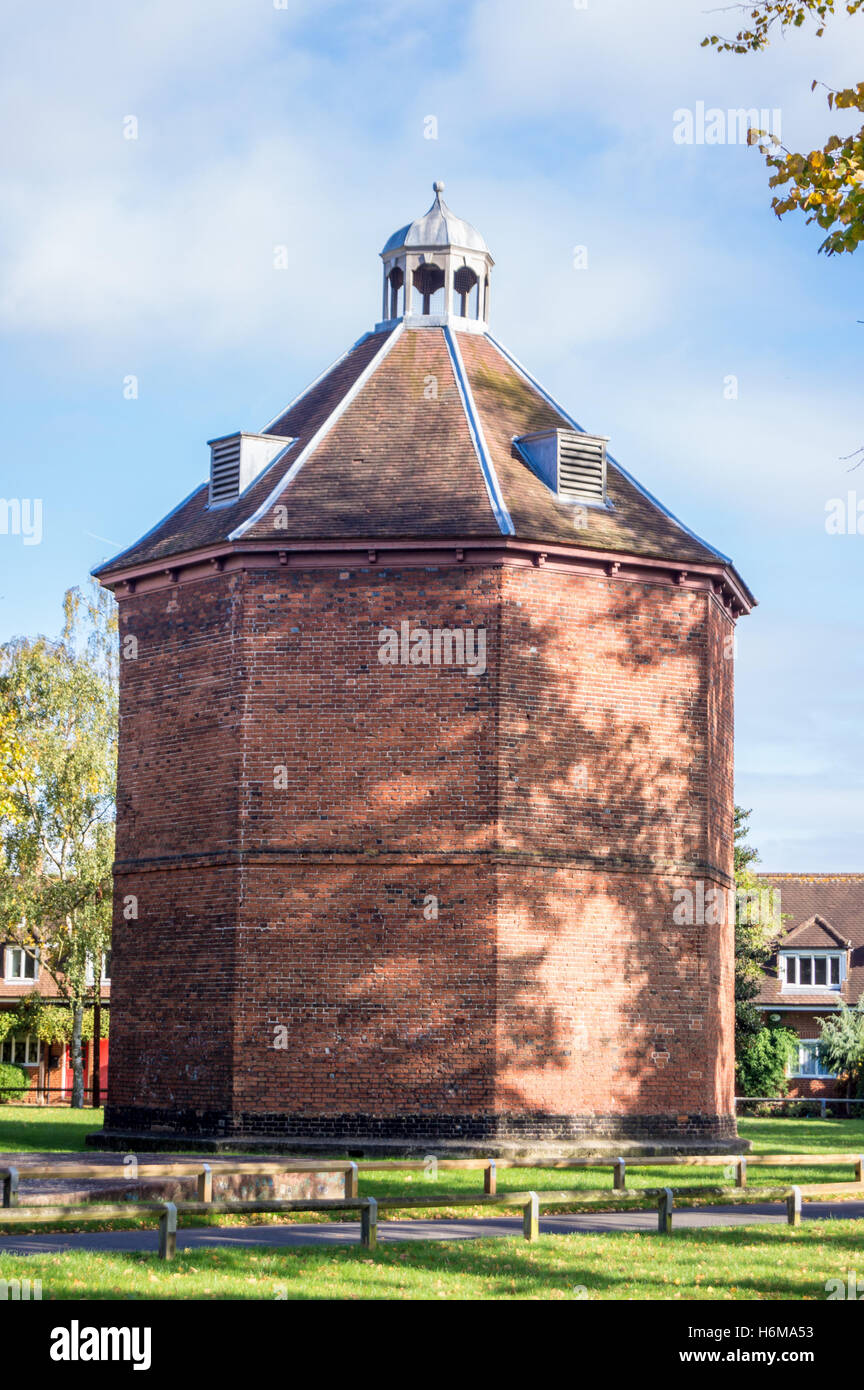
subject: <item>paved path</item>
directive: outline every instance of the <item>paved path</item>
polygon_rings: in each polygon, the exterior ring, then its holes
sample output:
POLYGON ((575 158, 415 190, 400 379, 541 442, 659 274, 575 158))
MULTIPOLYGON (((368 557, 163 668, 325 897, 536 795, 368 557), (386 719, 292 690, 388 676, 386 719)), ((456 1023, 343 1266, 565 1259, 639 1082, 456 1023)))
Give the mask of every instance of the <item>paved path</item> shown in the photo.
MULTIPOLYGON (((359 1244, 359 1221, 348 1222, 192 1229, 177 1231, 177 1249, 220 1247, 285 1247, 348 1245, 359 1244)), ((72 1249, 119 1252, 154 1251, 158 1247, 155 1226, 152 1231, 70 1232, 0 1238, 0 1254, 43 1254, 72 1249)), ((380 1221, 379 1240, 383 1242, 431 1240, 457 1240, 520 1235, 523 1221, 512 1218, 380 1221)), ((541 1233, 554 1234, 657 1230, 656 1210, 540 1216, 541 1233)), ((674 1221, 677 1229, 786 1223, 785 1209, 779 1204, 757 1204, 675 1210, 674 1221)), ((804 1220, 864 1218, 864 1202, 804 1203, 804 1220)))

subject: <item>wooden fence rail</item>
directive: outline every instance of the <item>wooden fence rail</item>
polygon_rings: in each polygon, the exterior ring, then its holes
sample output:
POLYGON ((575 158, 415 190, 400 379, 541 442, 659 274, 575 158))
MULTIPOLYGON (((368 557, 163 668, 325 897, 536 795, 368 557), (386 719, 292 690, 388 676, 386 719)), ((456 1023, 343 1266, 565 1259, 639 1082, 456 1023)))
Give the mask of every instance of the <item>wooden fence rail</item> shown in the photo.
POLYGON ((665 1167, 683 1166, 731 1168, 735 1170, 737 1187, 746 1188, 748 1166, 772 1166, 779 1167, 802 1166, 814 1167, 840 1165, 854 1167, 857 1182, 864 1184, 864 1155, 853 1153, 838 1154, 752 1155, 682 1155, 638 1157, 628 1161, 624 1158, 592 1157, 581 1159, 459 1159, 440 1160, 431 1155, 422 1160, 402 1160, 391 1163, 378 1160, 359 1161, 359 1172, 389 1172, 394 1170, 422 1172, 434 1180, 439 1171, 480 1170, 484 1171, 484 1192, 490 1196, 497 1191, 497 1175, 499 1170, 534 1169, 582 1170, 612 1168, 613 1190, 625 1190, 627 1171, 654 1166, 665 1167))
POLYGON ((0 1167, 1 1206, 5 1209, 19 1205, 20 1181, 63 1179, 82 1180, 98 1180, 117 1183, 148 1177, 152 1178, 197 1177, 198 1196, 203 1200, 212 1199, 212 1180, 214 1175, 281 1175, 311 1173, 345 1173, 345 1199, 356 1199, 359 1192, 358 1163, 348 1160, 320 1161, 304 1160, 235 1162, 230 1160, 213 1164, 199 1161, 168 1164, 135 1164, 134 1169, 128 1165, 71 1164, 0 1167))
POLYGON ((178 1215, 313 1213, 359 1212, 360 1218, 360 1239, 362 1247, 374 1250, 377 1244, 379 1212, 417 1208, 438 1209, 462 1206, 518 1207, 523 1211, 523 1237, 532 1242, 539 1239, 539 1218, 541 1209, 559 1205, 600 1204, 609 1211, 627 1210, 638 1201, 649 1199, 657 1203, 659 1234, 672 1235, 675 1199, 695 1195, 724 1196, 751 1203, 763 1200, 785 1203, 788 1225, 800 1226, 803 1201, 831 1194, 839 1188, 858 1190, 855 1184, 822 1184, 805 1187, 752 1189, 744 1198, 737 1187, 646 1188, 616 1195, 611 1207, 609 1189, 589 1191, 574 1189, 545 1192, 528 1191, 484 1195, 463 1193, 422 1197, 297 1200, 293 1199, 159 1202, 42 1206, 31 1208, 18 1206, 5 1210, 0 1218, 0 1225, 54 1224, 58 1222, 137 1218, 146 1213, 159 1217, 159 1256, 165 1260, 175 1257, 178 1215))
POLYGON ((856 1184, 864 1184, 864 1155, 853 1153, 828 1154, 744 1155, 677 1155, 611 1159, 607 1156, 578 1159, 441 1159, 401 1160, 390 1163, 378 1160, 269 1160, 161 1163, 135 1164, 134 1173, 127 1167, 87 1164, 44 1165, 0 1168, 3 1208, 18 1204, 20 1179, 37 1180, 60 1178, 112 1181, 142 1177, 170 1177, 197 1176, 199 1198, 207 1201, 212 1194, 212 1174, 273 1175, 318 1172, 345 1172, 345 1199, 357 1199, 359 1192, 359 1173, 405 1171, 424 1172, 434 1180, 439 1171, 482 1171, 484 1195, 496 1195, 498 1170, 549 1168, 560 1170, 611 1169, 613 1190, 620 1192, 626 1189, 626 1172, 654 1166, 667 1167, 684 1166, 734 1169, 737 1189, 746 1189, 748 1168, 759 1166, 790 1167, 853 1166, 856 1184))

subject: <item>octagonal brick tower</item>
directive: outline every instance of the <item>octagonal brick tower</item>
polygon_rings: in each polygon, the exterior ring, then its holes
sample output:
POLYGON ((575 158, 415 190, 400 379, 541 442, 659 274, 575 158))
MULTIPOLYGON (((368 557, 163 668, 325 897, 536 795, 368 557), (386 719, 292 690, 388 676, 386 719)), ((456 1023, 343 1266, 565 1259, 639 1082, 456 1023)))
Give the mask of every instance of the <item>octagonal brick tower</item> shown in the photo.
POLYGON ((496 339, 488 328, 490 254, 481 236, 447 209, 439 184, 431 211, 390 238, 382 254, 384 318, 262 430, 211 440, 211 476, 143 538, 96 572, 119 599, 122 666, 111 1052, 105 1143, 148 1142, 158 1136, 271 1137, 294 1149, 501 1151, 630 1140, 720 1146, 733 1139, 733 927, 699 905, 732 883, 733 623, 754 601, 729 560, 686 528, 609 455, 496 339))

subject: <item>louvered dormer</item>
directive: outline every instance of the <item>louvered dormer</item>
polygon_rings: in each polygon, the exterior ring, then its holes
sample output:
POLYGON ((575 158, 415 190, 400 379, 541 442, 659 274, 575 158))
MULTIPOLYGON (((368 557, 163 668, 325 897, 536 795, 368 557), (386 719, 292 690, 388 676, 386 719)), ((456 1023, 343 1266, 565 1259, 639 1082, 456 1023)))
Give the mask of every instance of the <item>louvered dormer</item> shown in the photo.
POLYGON ((590 435, 569 429, 553 429, 515 438, 513 442, 523 459, 560 500, 606 505, 606 453, 607 437, 590 435))
POLYGON ((235 501, 292 441, 283 437, 238 432, 208 441, 211 452, 209 503, 211 508, 235 501))

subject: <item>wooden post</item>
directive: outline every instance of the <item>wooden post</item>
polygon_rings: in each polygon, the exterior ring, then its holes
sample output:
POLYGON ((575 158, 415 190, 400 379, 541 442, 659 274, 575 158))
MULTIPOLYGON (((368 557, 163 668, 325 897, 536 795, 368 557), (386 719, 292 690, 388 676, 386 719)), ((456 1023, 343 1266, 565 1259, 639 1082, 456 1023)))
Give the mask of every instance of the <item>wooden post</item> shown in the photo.
POLYGON ((800 1226, 802 1214, 802 1197, 800 1187, 794 1186, 789 1192, 786 1199, 787 1211, 787 1221, 790 1226, 800 1226))
POLYGON ((378 1205, 376 1199, 370 1197, 363 1200, 363 1204, 361 1208, 361 1245, 367 1249, 374 1251, 377 1247, 378 1205))
POLYGON ((619 1157, 614 1161, 613 1170, 613 1188, 616 1190, 625 1190, 626 1184, 626 1163, 623 1157, 619 1157))
POLYGON ((523 1210, 523 1228, 524 1238, 531 1243, 539 1239, 539 1198, 537 1193, 532 1191, 528 1195, 529 1199, 523 1210))
POLYGON ((359 1168, 357 1162, 350 1162, 346 1168, 345 1175, 345 1196, 346 1200, 355 1199, 359 1197, 359 1168))
POLYGON ((855 1166, 856 1171, 855 1180, 859 1183, 864 1183, 864 1155, 859 1155, 856 1161, 855 1166))
POLYGON ((746 1187, 747 1183, 747 1162, 746 1157, 741 1156, 736 1159, 736 1185, 740 1188, 746 1187))
POLYGON ((484 1174, 484 1191, 486 1194, 493 1195, 497 1193, 497 1166, 494 1160, 490 1159, 487 1164, 484 1174))
POLYGON ((202 1164, 202 1170, 198 1176, 197 1181, 197 1192, 198 1200, 204 1202, 212 1202, 213 1198, 212 1173, 211 1166, 206 1162, 202 1164))
POLYGON ((19 1198, 18 1188, 19 1180, 19 1174, 17 1168, 9 1166, 2 1181, 2 1208, 9 1208, 18 1206, 19 1198))
POLYGON ((672 1234, 672 1217, 674 1202, 674 1194, 672 1188, 662 1188, 658 1203, 658 1232, 662 1234, 672 1234))
POLYGON ((167 1202, 164 1206, 164 1210, 159 1222, 159 1258, 166 1260, 173 1259, 176 1253, 177 1209, 175 1203, 167 1202))

